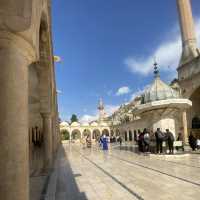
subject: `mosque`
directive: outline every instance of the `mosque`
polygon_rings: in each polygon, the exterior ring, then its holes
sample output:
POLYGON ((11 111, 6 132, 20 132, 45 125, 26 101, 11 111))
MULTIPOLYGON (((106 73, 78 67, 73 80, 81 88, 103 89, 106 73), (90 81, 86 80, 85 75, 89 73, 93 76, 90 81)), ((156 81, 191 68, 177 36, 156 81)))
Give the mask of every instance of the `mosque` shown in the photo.
POLYGON ((121 135, 125 141, 132 141, 134 133, 147 127, 149 130, 154 132, 157 128, 161 128, 162 130, 169 129, 174 134, 175 138, 179 132, 182 133, 185 145, 186 143, 187 145, 189 133, 195 134, 198 137, 200 137, 200 105, 199 107, 200 99, 200 51, 197 47, 197 39, 195 33, 194 23, 190 1, 186 0, 184 1, 178 0, 177 3, 181 31, 182 45, 182 53, 177 71, 178 71, 178 79, 173 80, 169 85, 161 80, 158 68, 157 63, 154 64, 154 79, 151 85, 139 96, 138 96, 132 101, 125 105, 121 105, 119 109, 109 117, 103 116, 101 112, 104 112, 104 107, 102 101, 100 101, 99 109, 101 114, 98 121, 85 124, 75 123, 71 124, 64 122, 60 124, 61 129, 67 129, 70 135, 70 139, 76 139, 74 136, 74 132, 78 132, 79 140, 84 135, 83 132, 87 130, 92 139, 96 139, 94 133, 92 132, 97 131, 98 135, 102 134, 102 130, 106 129, 109 136, 116 136, 121 135))
POLYGON ((62 122, 60 125, 61 131, 66 130, 70 136, 70 141, 79 141, 82 137, 83 139, 86 135, 90 135, 91 139, 96 142, 100 135, 105 134, 108 136, 113 137, 121 136, 126 141, 132 141, 135 133, 137 133, 139 129, 141 132, 144 128, 148 128, 151 132, 155 132, 157 128, 161 128, 164 132, 167 128, 174 134, 175 138, 179 132, 184 133, 183 137, 185 142, 187 143, 188 137, 186 118, 186 113, 190 108, 192 106, 192 102, 188 99, 182 97, 180 87, 178 87, 177 82, 174 82, 170 85, 169 85, 162 81, 160 77, 158 68, 156 62, 154 65, 154 79, 151 85, 139 96, 129 103, 120 106, 120 108, 110 116, 106 118, 103 102, 100 98, 98 109, 99 109, 99 120, 88 123, 82 123, 74 122, 70 124, 66 122, 62 122))
POLYGON ((60 127, 61 134, 64 131, 66 131, 69 136, 70 141, 75 142, 81 142, 79 141, 89 135, 90 136, 92 141, 94 142, 97 141, 102 134, 109 136, 111 135, 111 128, 109 119, 106 117, 106 113, 104 108, 104 104, 102 99, 100 99, 98 104, 99 116, 98 120, 92 121, 93 122, 82 123, 78 122, 74 122, 70 124, 69 122, 61 122, 60 127))

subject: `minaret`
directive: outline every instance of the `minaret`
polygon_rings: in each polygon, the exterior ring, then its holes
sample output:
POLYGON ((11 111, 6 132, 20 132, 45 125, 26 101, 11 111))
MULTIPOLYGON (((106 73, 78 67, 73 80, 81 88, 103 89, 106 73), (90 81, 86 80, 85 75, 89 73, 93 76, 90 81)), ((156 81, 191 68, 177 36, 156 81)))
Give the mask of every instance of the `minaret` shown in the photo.
POLYGON ((194 22, 193 20, 191 4, 190 0, 177 0, 177 4, 179 15, 180 26, 181 30, 182 42, 182 54, 179 65, 180 66, 186 63, 194 58, 198 55, 197 50, 197 42, 195 34, 194 22))
POLYGON ((105 119, 105 115, 104 104, 102 98, 100 98, 98 107, 99 113, 99 121, 103 121, 104 117, 105 119))

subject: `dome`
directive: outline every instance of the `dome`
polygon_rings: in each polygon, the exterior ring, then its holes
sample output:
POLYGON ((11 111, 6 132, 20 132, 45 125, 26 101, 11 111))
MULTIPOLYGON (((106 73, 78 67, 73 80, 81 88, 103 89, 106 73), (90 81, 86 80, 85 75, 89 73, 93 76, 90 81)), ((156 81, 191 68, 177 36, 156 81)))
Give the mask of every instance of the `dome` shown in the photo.
POLYGON ((69 123, 65 121, 64 121, 60 123, 60 126, 69 126, 69 123))
POLYGON ((98 123, 97 122, 93 122, 89 125, 94 126, 98 126, 98 123))
POLYGON ((105 122, 100 122, 100 126, 107 126, 109 125, 105 122))
POLYGON ((142 96, 142 98, 141 103, 144 104, 155 101, 170 99, 179 98, 180 96, 179 92, 175 90, 161 80, 159 76, 156 76, 154 80, 152 84, 152 86, 151 84, 147 90, 146 90, 142 96))
POLYGON ((84 126, 89 126, 89 123, 87 122, 85 122, 80 125, 84 126))
POLYGON ((80 123, 76 122, 74 122, 70 125, 74 127, 80 126, 80 123))

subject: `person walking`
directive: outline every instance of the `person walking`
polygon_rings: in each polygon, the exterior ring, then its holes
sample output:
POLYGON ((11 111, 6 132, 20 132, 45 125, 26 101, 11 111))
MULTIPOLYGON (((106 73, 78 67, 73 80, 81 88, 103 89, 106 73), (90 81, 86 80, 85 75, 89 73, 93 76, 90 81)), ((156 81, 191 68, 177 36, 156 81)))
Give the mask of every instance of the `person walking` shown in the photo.
POLYGON ((169 154, 174 154, 174 148, 173 144, 175 139, 173 133, 168 130, 170 129, 166 129, 166 133, 167 139, 169 150, 169 154))
POLYGON ((120 135, 118 139, 118 140, 120 144, 120 149, 122 145, 122 139, 120 135))
POLYGON ((108 150, 108 140, 106 136, 107 135, 103 135, 102 143, 103 145, 103 150, 108 150))
POLYGON ((88 134, 86 138, 87 148, 91 148, 92 144, 92 143, 91 139, 89 135, 88 134))
POLYGON ((197 146, 196 145, 197 141, 196 143, 196 138, 194 136, 192 132, 191 131, 189 138, 189 142, 190 146, 194 152, 196 148, 197 146))

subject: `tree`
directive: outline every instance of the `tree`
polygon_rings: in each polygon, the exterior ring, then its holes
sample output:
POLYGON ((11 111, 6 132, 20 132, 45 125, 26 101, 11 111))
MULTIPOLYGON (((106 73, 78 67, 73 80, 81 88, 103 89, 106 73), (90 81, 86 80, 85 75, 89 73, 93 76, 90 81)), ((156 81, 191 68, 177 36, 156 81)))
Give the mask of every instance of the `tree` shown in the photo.
POLYGON ((69 140, 70 139, 69 134, 70 133, 66 130, 61 130, 61 139, 64 140, 69 140))
POLYGON ((76 122, 78 122, 78 119, 76 115, 74 114, 72 114, 71 121, 71 123, 76 122))

